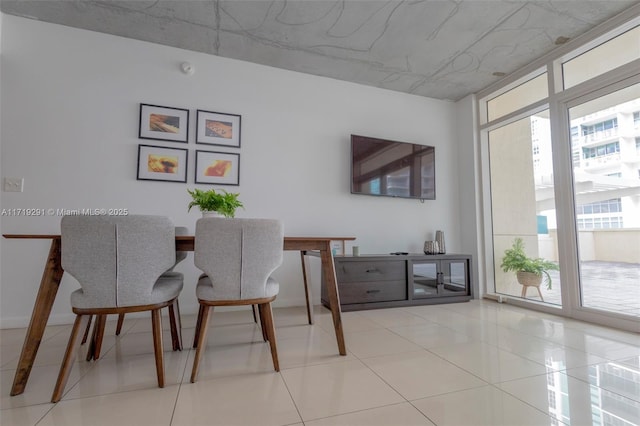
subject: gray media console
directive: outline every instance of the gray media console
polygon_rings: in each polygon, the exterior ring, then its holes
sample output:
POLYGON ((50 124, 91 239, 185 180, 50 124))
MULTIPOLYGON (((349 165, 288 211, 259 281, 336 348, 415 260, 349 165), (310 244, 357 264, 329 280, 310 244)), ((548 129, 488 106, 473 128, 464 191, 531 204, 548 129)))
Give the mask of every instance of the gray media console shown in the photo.
MULTIPOLYGON (((472 299, 470 271, 472 259, 470 255, 452 254, 429 255, 415 254, 406 255, 387 255, 335 256, 334 260, 341 307, 343 311, 442 303, 463 302, 472 299)), ((328 294, 322 278, 321 298, 322 304, 328 307, 328 294)))

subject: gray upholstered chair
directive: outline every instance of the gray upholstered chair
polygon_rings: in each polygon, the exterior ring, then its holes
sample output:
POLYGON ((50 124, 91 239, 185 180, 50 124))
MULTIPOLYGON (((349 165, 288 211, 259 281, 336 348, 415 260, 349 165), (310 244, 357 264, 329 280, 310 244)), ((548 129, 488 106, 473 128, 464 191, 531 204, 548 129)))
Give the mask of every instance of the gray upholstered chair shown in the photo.
POLYGON ((194 342, 196 349, 191 378, 191 383, 196 381, 200 361, 206 346, 206 339, 210 312, 214 306, 258 305, 263 332, 270 344, 272 358, 275 370, 279 372, 279 367, 271 304, 279 292, 279 284, 270 276, 283 261, 283 224, 277 220, 257 219, 202 218, 196 222, 194 264, 205 273, 198 279, 196 294, 200 305, 196 327, 194 342))
MULTIPOLYGON (((171 326, 172 342, 173 350, 182 350, 181 322, 180 319, 179 304, 177 299, 175 305, 169 305, 168 309, 171 326)), ((177 251, 174 265, 160 277, 163 278, 169 278, 182 275, 172 270, 183 260, 187 257, 187 251, 177 251)), ((115 335, 120 335, 124 322, 125 314, 121 312, 118 316, 115 335)), ((99 349, 100 345, 96 345, 93 352, 89 351, 87 354, 87 360, 98 359, 100 354, 99 349)), ((85 343, 88 337, 90 330, 93 316, 90 316, 82 339, 81 344, 85 343)), ((175 236, 188 235, 188 227, 175 227, 175 236)), ((106 321, 101 322, 103 323, 98 324, 98 328, 104 328, 106 321)))
POLYGON ((164 375, 162 333, 160 308, 175 305, 183 284, 183 275, 175 273, 170 277, 160 279, 163 273, 175 264, 175 228, 168 218, 157 216, 132 216, 121 217, 95 216, 64 216, 61 223, 61 257, 63 269, 79 281, 81 288, 71 293, 71 305, 76 317, 51 401, 56 403, 62 396, 76 353, 75 346, 90 316, 97 315, 91 346, 101 344, 104 330, 103 324, 106 315, 146 311, 151 311, 157 378, 159 387, 164 387, 164 375))
MULTIPOLYGON (((176 298, 176 303, 168 306, 171 328, 172 344, 173 350, 182 350, 183 347, 181 330, 182 330, 180 313, 178 300, 176 298)), ((182 274, 174 271, 174 268, 187 257, 187 251, 176 251, 176 259, 174 265, 167 271, 161 275, 160 280, 170 279, 170 280, 177 276, 182 278, 182 274)), ((187 227, 175 227, 175 236, 184 236, 189 234, 187 227)), ((124 314, 121 315, 123 318, 124 314)))

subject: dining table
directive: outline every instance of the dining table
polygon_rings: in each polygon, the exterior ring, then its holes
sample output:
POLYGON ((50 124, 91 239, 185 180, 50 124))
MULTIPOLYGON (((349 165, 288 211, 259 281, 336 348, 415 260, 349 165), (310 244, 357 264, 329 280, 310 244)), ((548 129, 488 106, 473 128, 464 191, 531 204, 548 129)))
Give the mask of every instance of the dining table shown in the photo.
MULTIPOLYGON (((2 234, 5 239, 24 239, 51 240, 49 252, 45 262, 44 268, 38 292, 34 304, 29 325, 27 330, 10 394, 12 396, 20 395, 24 392, 58 291, 64 272, 61 262, 61 236, 57 234, 2 234)), ((325 237, 285 236, 283 246, 284 251, 299 251, 301 256, 303 279, 307 309, 308 324, 313 324, 313 312, 311 300, 311 294, 308 283, 308 268, 306 264, 307 255, 312 253, 320 256, 323 281, 328 293, 329 306, 331 313, 339 352, 342 356, 346 355, 346 349, 342 324, 340 304, 332 248, 332 241, 341 242, 344 251, 345 241, 355 240, 355 237, 325 237)), ((176 251, 194 251, 195 237, 191 235, 175 236, 176 251)))

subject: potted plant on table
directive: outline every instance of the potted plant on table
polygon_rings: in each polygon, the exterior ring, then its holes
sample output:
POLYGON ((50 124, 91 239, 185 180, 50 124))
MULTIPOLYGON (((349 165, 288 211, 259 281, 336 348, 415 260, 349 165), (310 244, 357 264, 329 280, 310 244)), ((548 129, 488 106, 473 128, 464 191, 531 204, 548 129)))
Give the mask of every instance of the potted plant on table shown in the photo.
POLYGON ((552 289, 552 281, 549 270, 559 270, 558 265, 554 263, 541 258, 531 258, 527 256, 524 250, 524 241, 520 238, 516 238, 513 243, 512 247, 506 250, 503 257, 501 267, 504 272, 516 272, 517 278, 519 283, 524 286, 534 286, 538 287, 541 283, 544 275, 547 280, 547 289, 552 289))
POLYGON ((210 213, 214 212, 225 217, 231 218, 235 217, 236 208, 244 208, 243 203, 238 199, 239 195, 238 193, 230 193, 224 190, 218 192, 214 189, 206 190, 193 189, 195 190, 186 190, 192 196, 192 200, 187 207, 189 212, 193 206, 198 206, 205 217, 210 213))

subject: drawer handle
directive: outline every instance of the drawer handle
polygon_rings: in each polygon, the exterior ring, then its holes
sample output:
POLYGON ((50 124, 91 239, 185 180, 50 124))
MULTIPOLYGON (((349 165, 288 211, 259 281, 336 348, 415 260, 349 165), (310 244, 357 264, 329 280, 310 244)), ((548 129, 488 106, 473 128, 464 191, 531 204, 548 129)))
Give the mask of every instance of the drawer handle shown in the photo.
POLYGON ((380 271, 376 268, 372 269, 367 269, 366 272, 369 273, 380 273, 380 271))
POLYGON ((382 290, 377 289, 379 290, 367 290, 366 293, 369 294, 379 293, 382 290))

